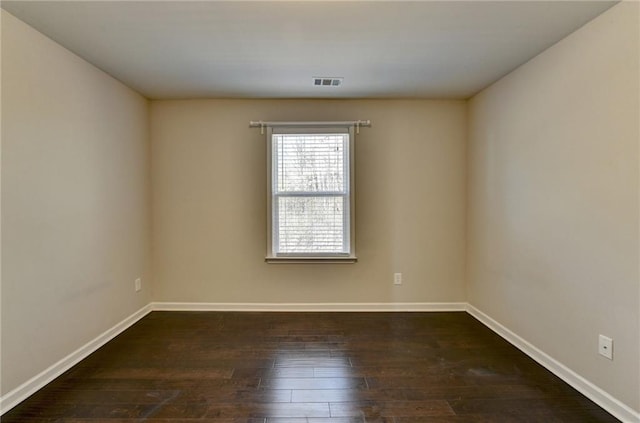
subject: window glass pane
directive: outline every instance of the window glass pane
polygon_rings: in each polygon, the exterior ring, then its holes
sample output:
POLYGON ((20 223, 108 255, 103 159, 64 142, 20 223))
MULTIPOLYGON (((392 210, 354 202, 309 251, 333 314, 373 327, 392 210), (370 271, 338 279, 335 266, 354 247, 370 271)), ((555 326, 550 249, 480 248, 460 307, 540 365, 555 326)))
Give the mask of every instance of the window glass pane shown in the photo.
POLYGON ((275 145, 276 163, 274 189, 278 192, 345 192, 345 171, 346 153, 348 134, 277 134, 272 137, 275 145))
POLYGON ((285 197, 278 197, 278 243, 277 250, 281 253, 344 253, 344 205, 345 197, 339 196, 309 197, 285 197))

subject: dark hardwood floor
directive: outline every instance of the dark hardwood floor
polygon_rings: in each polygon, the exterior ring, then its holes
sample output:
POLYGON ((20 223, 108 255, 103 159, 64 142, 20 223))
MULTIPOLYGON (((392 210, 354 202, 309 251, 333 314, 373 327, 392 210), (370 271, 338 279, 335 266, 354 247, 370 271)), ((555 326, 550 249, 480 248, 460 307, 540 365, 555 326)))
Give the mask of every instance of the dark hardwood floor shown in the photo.
POLYGON ((2 422, 166 422, 329 423, 384 422, 404 423, 423 422, 616 422, 614 418, 465 313, 246 313, 224 312, 153 312, 95 353, 2 417, 2 422))

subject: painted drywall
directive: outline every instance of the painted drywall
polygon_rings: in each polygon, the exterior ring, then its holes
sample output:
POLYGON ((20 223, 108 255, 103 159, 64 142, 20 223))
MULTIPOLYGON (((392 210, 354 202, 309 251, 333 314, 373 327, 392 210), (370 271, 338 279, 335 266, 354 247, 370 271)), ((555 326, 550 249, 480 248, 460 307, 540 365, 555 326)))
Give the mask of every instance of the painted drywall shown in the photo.
POLYGON ((576 32, 474 97, 469 103, 468 234, 468 298, 470 303, 537 347, 630 407, 640 411, 639 242, 639 74, 639 3, 618 4, 576 32), (598 334, 604 334, 614 339, 614 361, 597 355, 598 334))
POLYGON ((184 100, 186 101, 151 101, 152 175, 152 240, 155 301, 273 303, 452 302, 464 301, 466 103, 461 101, 381 100, 184 100), (361 129, 355 141, 356 207, 356 251, 359 261, 354 264, 268 264, 264 261, 266 250, 266 137, 256 128, 248 128, 251 120, 292 121, 328 121, 370 119, 373 127, 361 129), (393 286, 393 272, 403 272, 403 286, 393 286))
POLYGON ((149 217, 150 191, 149 179, 148 102, 144 98, 2 10, 2 211, 2 335, 2 394, 9 392, 58 361, 150 302, 150 289, 134 294, 134 279, 141 276, 144 282, 150 278, 149 217))

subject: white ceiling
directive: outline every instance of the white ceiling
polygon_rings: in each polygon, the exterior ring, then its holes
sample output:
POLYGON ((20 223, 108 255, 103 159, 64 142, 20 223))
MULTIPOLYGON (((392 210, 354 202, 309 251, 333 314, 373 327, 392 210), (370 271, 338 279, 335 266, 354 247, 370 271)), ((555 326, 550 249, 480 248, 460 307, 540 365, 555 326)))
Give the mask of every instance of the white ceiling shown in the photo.
POLYGON ((299 1, 295 2, 273 1, 2 1, 3 8, 85 59, 149 98, 262 97, 316 98, 397 97, 467 98, 566 36, 617 2, 610 1, 474 1, 299 1), (342 87, 313 87, 313 76, 345 77, 342 87))

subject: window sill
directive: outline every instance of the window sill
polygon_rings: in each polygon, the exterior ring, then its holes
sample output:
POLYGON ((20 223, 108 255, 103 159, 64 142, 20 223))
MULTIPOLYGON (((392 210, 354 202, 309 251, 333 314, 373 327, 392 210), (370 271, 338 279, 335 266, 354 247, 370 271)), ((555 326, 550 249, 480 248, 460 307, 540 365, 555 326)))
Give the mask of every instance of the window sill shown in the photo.
POLYGON ((342 264, 351 263, 357 263, 357 257, 352 256, 338 257, 266 257, 265 260, 268 263, 286 264, 289 263, 301 264, 306 263, 321 263, 325 264, 338 263, 342 264))

